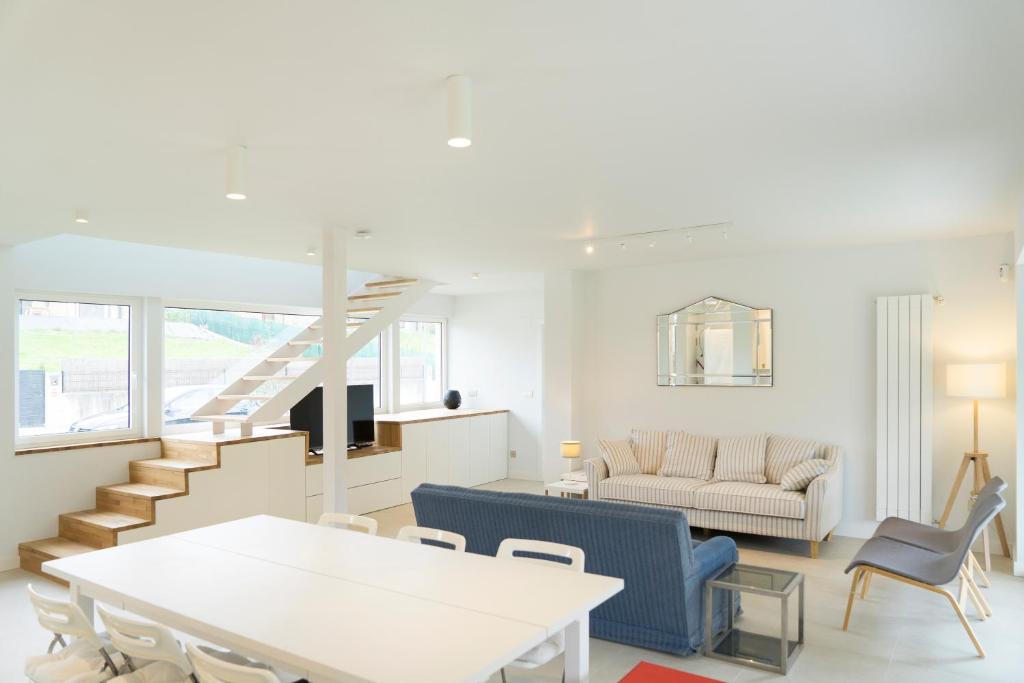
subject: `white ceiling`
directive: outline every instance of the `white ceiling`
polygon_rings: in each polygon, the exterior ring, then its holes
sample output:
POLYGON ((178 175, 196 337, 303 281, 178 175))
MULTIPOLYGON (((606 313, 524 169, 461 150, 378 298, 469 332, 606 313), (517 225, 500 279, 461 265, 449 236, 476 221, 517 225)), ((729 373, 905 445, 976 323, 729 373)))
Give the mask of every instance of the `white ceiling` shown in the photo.
POLYGON ((947 237, 1013 230, 1021 206, 1024 172, 1024 2, 948 0, 604 1, 281 1, 71 2, 0 1, 0 242, 21 242, 63 232, 301 261, 325 224, 373 230, 375 239, 350 246, 354 269, 417 274, 468 286, 470 272, 505 283, 546 268, 602 267, 803 247, 947 237), (579 239, 731 220, 730 240, 711 233, 643 249, 605 249, 588 258, 579 239), (457 71, 474 78, 474 145, 465 151, 446 147, 444 77, 457 71), (237 139, 249 145, 249 201, 224 200, 224 148, 237 139), (76 207, 91 212, 88 226, 71 222, 76 207))

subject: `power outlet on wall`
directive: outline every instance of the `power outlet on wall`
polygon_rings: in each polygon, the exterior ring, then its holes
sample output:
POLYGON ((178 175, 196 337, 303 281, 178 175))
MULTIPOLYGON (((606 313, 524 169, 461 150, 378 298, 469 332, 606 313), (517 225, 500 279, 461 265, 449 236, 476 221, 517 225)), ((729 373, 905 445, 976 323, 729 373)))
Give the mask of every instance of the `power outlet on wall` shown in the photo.
POLYGON ((509 454, 510 459, 515 459, 517 456, 517 451, 514 449, 510 449, 509 454))

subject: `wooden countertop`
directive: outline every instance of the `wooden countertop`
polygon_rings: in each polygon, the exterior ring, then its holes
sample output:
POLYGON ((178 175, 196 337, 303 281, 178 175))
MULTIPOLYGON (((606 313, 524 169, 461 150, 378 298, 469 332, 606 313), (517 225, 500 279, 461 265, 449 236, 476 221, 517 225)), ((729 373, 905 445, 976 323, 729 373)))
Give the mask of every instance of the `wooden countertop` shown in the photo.
POLYGON ((380 414, 375 416, 375 421, 379 423, 392 424, 408 424, 492 414, 507 413, 509 409, 457 409, 453 410, 442 408, 387 414, 380 414))
MULTIPOLYGON (((347 452, 347 458, 348 460, 400 451, 400 447, 379 445, 374 445, 352 450, 347 452)), ((323 464, 323 456, 310 453, 306 457, 306 465, 314 465, 323 464)))
POLYGON ((240 436, 237 430, 219 434, 214 434, 208 431, 204 432, 186 433, 179 435, 172 435, 163 437, 164 441, 198 444, 212 444, 220 446, 242 444, 269 440, 302 436, 308 436, 306 431, 295 431, 288 429, 272 429, 256 427, 251 436, 245 437, 240 436))

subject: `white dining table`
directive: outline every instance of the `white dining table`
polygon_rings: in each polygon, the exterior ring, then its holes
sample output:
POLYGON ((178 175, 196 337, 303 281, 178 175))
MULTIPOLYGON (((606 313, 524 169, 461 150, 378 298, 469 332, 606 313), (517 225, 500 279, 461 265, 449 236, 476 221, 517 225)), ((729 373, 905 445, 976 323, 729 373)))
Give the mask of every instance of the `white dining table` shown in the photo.
POLYGON ((589 612, 624 588, 623 579, 568 571, 535 563, 493 558, 262 515, 43 563, 44 571, 69 583, 72 597, 90 616, 96 599, 315 681, 438 682, 480 681, 563 629, 566 635, 565 670, 568 683, 589 681, 589 612))

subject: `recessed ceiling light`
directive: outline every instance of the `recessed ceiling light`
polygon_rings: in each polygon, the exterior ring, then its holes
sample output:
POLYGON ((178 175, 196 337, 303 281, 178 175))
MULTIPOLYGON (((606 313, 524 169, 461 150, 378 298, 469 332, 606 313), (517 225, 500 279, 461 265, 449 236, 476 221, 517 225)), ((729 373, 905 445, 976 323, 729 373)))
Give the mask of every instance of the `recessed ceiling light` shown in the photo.
POLYGON ((88 217, 85 211, 81 210, 76 210, 74 220, 76 223, 85 224, 89 223, 88 217))
POLYGON ((656 242, 655 241, 651 241, 648 246, 651 248, 653 248, 656 246, 656 242))
POLYGON ((448 145, 454 148, 468 148, 472 143, 471 81, 468 77, 461 75, 452 75, 447 78, 448 112, 448 145))
POLYGON ((354 234, 354 238, 362 240, 367 240, 372 238, 372 232, 369 230, 362 229, 364 230, 357 230, 354 234))
POLYGON ((228 149, 227 154, 226 185, 225 198, 233 200, 243 200, 248 197, 245 190, 246 180, 246 158, 247 148, 241 145, 236 145, 228 149))
POLYGON ((585 245, 584 250, 587 255, 592 255, 595 251, 595 246, 591 243, 589 243, 585 245))
POLYGON ((627 248, 627 246, 625 242, 620 242, 618 245, 621 250, 626 250, 627 248))
POLYGON ((688 244, 692 244, 693 242, 693 235, 691 234, 687 234, 686 237, 688 244))
POLYGON ((726 240, 727 240, 729 236, 728 231, 723 229, 722 232, 722 238, 726 240))
POLYGON ((311 246, 307 248, 306 252, 306 256, 311 257, 312 257, 316 256, 317 252, 315 247, 311 246))
POLYGON ((471 274, 471 279, 476 280, 477 280, 480 278, 480 274, 477 272, 475 272, 471 274))

